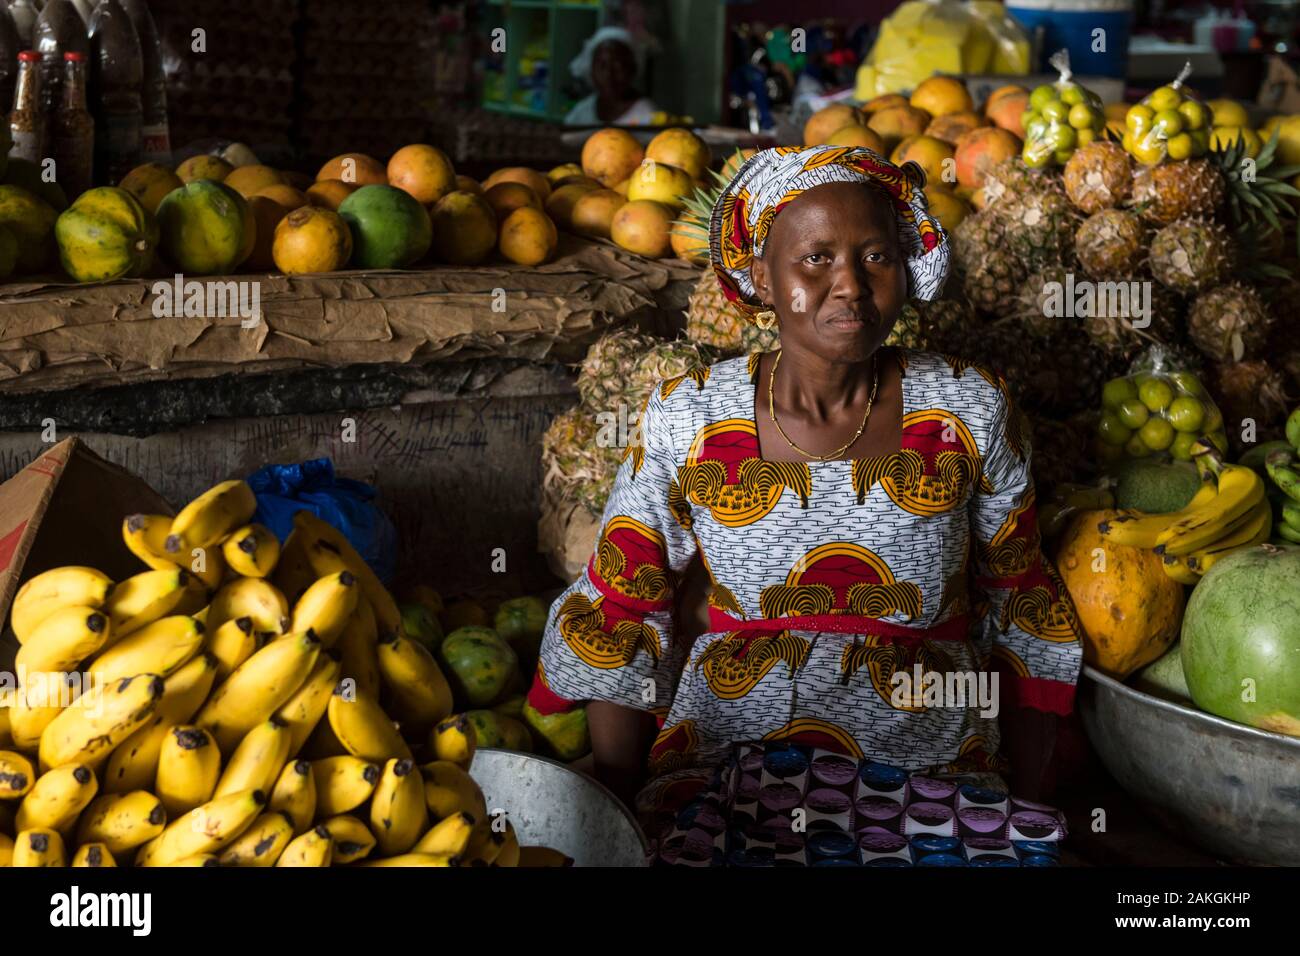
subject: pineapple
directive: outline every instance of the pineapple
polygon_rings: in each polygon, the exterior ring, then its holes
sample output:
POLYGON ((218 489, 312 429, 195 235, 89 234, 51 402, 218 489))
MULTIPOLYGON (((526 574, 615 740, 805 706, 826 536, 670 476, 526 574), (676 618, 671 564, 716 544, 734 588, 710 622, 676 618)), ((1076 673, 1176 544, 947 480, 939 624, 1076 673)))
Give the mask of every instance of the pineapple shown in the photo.
POLYGON ((712 186, 699 186, 685 199, 683 212, 680 218, 673 222, 670 234, 672 248, 679 258, 701 265, 706 265, 709 260, 709 233, 712 210, 726 181, 719 178, 719 174, 710 170, 715 182, 712 186))
POLYGON ((968 272, 978 268, 1003 246, 1004 235, 999 217, 989 209, 967 216, 950 234, 953 264, 957 272, 968 272))
POLYGON ((1083 411, 1064 418, 1052 418, 1035 415, 1031 417, 1031 467, 1039 502, 1048 500, 1052 488, 1065 483, 1089 482, 1096 472, 1092 456, 1080 452, 1091 447, 1095 432, 1092 411, 1083 411))
POLYGON ((715 348, 724 353, 739 354, 744 350, 744 329, 751 324, 739 315, 724 295, 712 268, 706 268, 691 295, 687 305, 686 335, 691 341, 715 348))
POLYGON ((1040 338, 1050 338, 1069 328, 1077 328, 1078 320, 1070 315, 1052 315, 1051 301, 1054 295, 1059 299, 1060 291, 1066 287, 1069 272, 1062 266, 1050 266, 1031 275, 1022 285, 1015 304, 1014 314, 1021 324, 1030 334, 1040 338))
POLYGON ((1262 360, 1249 360, 1216 365, 1214 371, 1214 395, 1223 415, 1226 431, 1233 440, 1239 437, 1242 424, 1249 419, 1256 424, 1256 442, 1278 436, 1288 413, 1286 382, 1284 375, 1262 360))
POLYGON ((907 349, 920 349, 924 347, 920 316, 916 307, 908 303, 903 308, 898 319, 884 341, 883 345, 907 349))
POLYGON ((633 407, 639 410, 655 385, 663 380, 678 377, 695 368, 706 367, 712 363, 713 357, 710 351, 684 339, 670 341, 656 340, 648 350, 643 353, 635 363, 627 377, 628 388, 634 399, 633 407))
POLYGON ((651 349, 658 340, 632 329, 621 329, 602 336, 589 349, 580 366, 577 382, 577 386, 583 405, 594 412, 616 410, 621 404, 636 409, 640 407, 640 400, 631 384, 632 373, 640 357, 651 349))
POLYGON ((1094 278, 1130 278, 1139 272, 1146 257, 1146 230, 1138 216, 1130 212, 1117 209, 1104 209, 1093 214, 1080 225, 1075 237, 1075 252, 1084 271, 1094 278))
POLYGON ((594 517, 601 514, 611 489, 623 451, 615 442, 603 442, 596 416, 582 405, 578 405, 556 417, 543 435, 542 466, 544 487, 566 499, 579 501, 594 517))
POLYGON ((1165 226, 1156 233, 1151 242, 1149 254, 1149 266, 1154 277, 1169 289, 1182 294, 1193 294, 1212 287, 1226 278, 1232 266, 1232 247, 1226 231, 1219 224, 1193 219, 1182 219, 1165 226))
POLYGON ((1069 264, 1074 258, 1074 237, 1079 218, 1079 214, 1062 190, 1054 188, 1005 198, 996 208, 1010 251, 1030 270, 1056 264, 1069 264))
POLYGON ((1083 212, 1092 215, 1104 209, 1117 207, 1126 200, 1132 187, 1132 162, 1127 152, 1118 144, 1103 140, 1097 140, 1078 148, 1065 166, 1063 180, 1065 191, 1072 203, 1083 212))
POLYGON ((1020 261, 1006 252, 1006 237, 1001 216, 991 210, 984 210, 966 218, 952 233, 953 258, 960 286, 967 299, 979 310, 995 314, 1004 314, 1010 309, 1026 271, 1020 261))
POLYGON ((1015 300, 1026 275, 1026 270, 1019 260, 1003 254, 998 254, 973 271, 966 273, 961 280, 961 288, 973 306, 980 311, 999 316, 1008 314, 1014 310, 1015 300))
POLYGON ((1181 340, 1181 303, 1178 297, 1160 284, 1145 280, 1151 291, 1149 324, 1142 328, 1134 328, 1132 308, 1114 313, 1101 310, 1109 304, 1108 297, 1099 294, 1096 298, 1097 310, 1083 320, 1084 330, 1094 344, 1112 358, 1125 359, 1132 357, 1134 352, 1155 343, 1172 345, 1181 340))
POLYGON ((776 326, 769 329, 763 329, 751 323, 744 323, 741 330, 741 345, 743 354, 773 351, 780 347, 779 330, 776 326))
POLYGON ((1262 298, 1253 288, 1238 282, 1231 282, 1202 293, 1192 302, 1187 319, 1189 336, 1193 344, 1213 362, 1221 364, 1259 355, 1264 349, 1272 330, 1273 320, 1262 298))
POLYGON ((971 334, 980 323, 969 303, 962 299, 944 298, 934 301, 917 303, 919 330, 924 349, 958 355, 962 354, 963 336, 971 334))
POLYGON ((986 176, 982 188, 985 209, 994 209, 1005 200, 1022 197, 1038 192, 1050 191, 1059 188, 1059 179, 1051 172, 1031 170, 1017 157, 1002 161, 992 168, 986 176))
POLYGON ((1144 219, 1156 224, 1165 225, 1187 218, 1213 218, 1223 204, 1226 190, 1224 176, 1217 166, 1207 158, 1171 162, 1156 166, 1139 165, 1134 173, 1131 195, 1136 209, 1144 219))

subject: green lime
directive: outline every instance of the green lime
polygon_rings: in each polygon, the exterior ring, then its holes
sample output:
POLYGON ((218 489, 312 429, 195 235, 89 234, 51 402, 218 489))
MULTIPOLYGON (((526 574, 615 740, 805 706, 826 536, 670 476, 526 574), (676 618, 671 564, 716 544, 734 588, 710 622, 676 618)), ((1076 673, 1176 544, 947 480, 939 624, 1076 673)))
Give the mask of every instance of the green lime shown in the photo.
POLYGON ((1054 100, 1043 105, 1040 109, 1041 114, 1043 118, 1051 122, 1058 123, 1065 123, 1069 115, 1070 107, 1058 100, 1054 100))
POLYGON ((1140 400, 1133 398, 1123 402, 1117 410, 1117 416, 1124 425, 1131 429, 1137 429, 1142 427, 1150 417, 1150 412, 1140 400))
POLYGON ((1077 143, 1077 134, 1073 128, 1064 124, 1059 124, 1051 128, 1046 138, 1046 142, 1056 151, 1068 151, 1073 149, 1077 143))
POLYGON ((1194 432, 1178 432, 1169 450, 1172 457, 1179 461, 1191 461, 1191 450, 1198 437, 1194 432))
POLYGON ((1200 130, 1208 127, 1208 112, 1205 106, 1197 100, 1186 99, 1177 108, 1178 112, 1184 117, 1186 130, 1200 130))
POLYGON ((1056 164, 1062 166, 1067 165, 1073 155, 1075 150, 1073 148, 1057 149, 1053 154, 1053 158, 1056 164))
POLYGON ((1085 91, 1078 84, 1067 83, 1058 87, 1060 100, 1070 106, 1083 104, 1085 100, 1085 91))
POLYGON ((1117 409, 1126 401, 1130 399, 1136 399, 1138 395, 1137 388, 1131 379, 1123 377, 1107 380, 1102 389, 1102 403, 1105 408, 1117 409))
POLYGON ((1023 111, 1020 118, 1022 128, 1028 131, 1030 125, 1036 121, 1041 119, 1041 114, 1035 109, 1030 108, 1023 111))
POLYGON ((1124 450, 1127 455, 1132 458, 1140 458, 1145 457, 1151 454, 1151 450, 1141 439, 1139 434, 1134 433, 1124 445, 1124 450))
POLYGON ((1175 109, 1168 109, 1156 113, 1152 125, 1153 130, 1167 138, 1174 136, 1183 131, 1185 124, 1183 116, 1175 109))
POLYGON ((1125 121, 1127 128, 1134 133, 1140 133, 1150 128, 1155 112, 1149 107, 1142 104, 1136 104, 1127 111, 1125 121))
POLYGON ((1059 96, 1055 87, 1049 84, 1045 84, 1037 87, 1031 92, 1029 100, 1031 107, 1041 111, 1044 105, 1050 102, 1054 102, 1059 101, 1059 96))
POLYGON ((1195 397, 1185 396, 1179 396, 1173 400, 1168 409, 1167 416, 1172 426, 1180 432, 1199 432, 1203 425, 1205 418, 1205 405, 1195 397))
POLYGON ((1179 90, 1172 86, 1163 86, 1153 91, 1146 101, 1153 110, 1157 111, 1177 109, 1183 99, 1179 90))
POLYGON ((1067 118, 1070 126, 1079 129, 1090 128, 1093 124, 1093 112, 1087 104, 1080 102, 1072 106, 1069 111, 1067 118))
POLYGON ((1097 138, 1097 134, 1095 130, 1088 128, 1077 130, 1077 143, 1080 147, 1085 146, 1093 142, 1097 138))
POLYGON ((1040 114, 1035 114, 1035 119, 1024 125, 1027 140, 1040 141, 1045 137, 1049 128, 1048 122, 1042 118, 1040 114))
POLYGON ((1174 390, 1168 381, 1157 377, 1152 377, 1138 385, 1138 395, 1143 404, 1151 411, 1156 412, 1161 411, 1169 406, 1174 397, 1174 390))
POLYGON ((1052 161, 1054 153, 1050 149, 1034 146, 1031 140, 1026 140, 1022 155, 1022 161, 1026 167, 1033 169, 1042 168, 1046 166, 1052 161))
POLYGON ((1162 451, 1170 447, 1175 437, 1175 430, 1168 420, 1158 417, 1152 417, 1138 430, 1137 435, 1146 446, 1155 451, 1162 451))
POLYGON ((1170 374, 1169 378, 1178 389, 1187 395, 1200 396, 1205 394, 1205 389, 1199 378, 1195 373, 1188 371, 1178 371, 1170 374))
POLYGON ((1123 445, 1128 442, 1133 434, 1132 430, 1125 426, 1118 416, 1113 412, 1105 410, 1099 418, 1097 432, 1100 438, 1108 444, 1117 445, 1123 445))

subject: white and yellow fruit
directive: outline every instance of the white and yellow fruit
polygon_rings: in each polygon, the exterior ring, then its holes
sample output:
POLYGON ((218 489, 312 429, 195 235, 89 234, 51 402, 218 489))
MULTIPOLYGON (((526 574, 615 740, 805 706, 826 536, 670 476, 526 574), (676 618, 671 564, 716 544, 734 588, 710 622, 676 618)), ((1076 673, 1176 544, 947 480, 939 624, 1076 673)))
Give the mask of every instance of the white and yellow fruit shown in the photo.
POLYGON ((173 520, 164 546, 168 554, 187 553, 194 548, 210 548, 236 530, 249 523, 256 509, 256 499, 249 485, 241 480, 231 480, 216 485, 186 505, 173 520))
POLYGON ((280 543, 274 533, 261 524, 250 524, 237 529, 223 542, 222 551, 226 565, 232 572, 246 577, 265 578, 273 572, 280 555, 280 543))
POLYGON ((170 820, 174 820, 212 799, 221 771, 221 755, 211 735, 206 731, 192 725, 179 725, 172 728, 162 742, 159 758, 155 789, 161 800, 170 820))
POLYGON ((261 814, 267 798, 261 791, 246 791, 212 800, 169 824, 161 834, 142 847, 135 861, 137 866, 169 866, 179 860, 198 854, 216 853, 234 841, 261 814))
POLYGON ((51 768, 70 763, 82 763, 96 770, 115 747, 155 716, 164 688, 163 678, 152 674, 142 674, 91 688, 53 719, 40 735, 39 756, 42 768, 51 768))
POLYGON ((428 813, 424 798, 422 778, 413 761, 390 759, 385 765, 371 800, 370 815, 371 827, 382 855, 389 856, 405 853, 415 845, 429 825, 428 813))
POLYGON ((98 785, 95 775, 88 767, 78 764, 67 764, 43 774, 23 799, 15 818, 15 826, 20 830, 39 828, 62 830, 74 824, 80 814, 96 796, 98 785))
POLYGON ((101 572, 93 568, 81 566, 65 566, 49 570, 30 579, 19 588, 11 604, 10 625, 19 643, 24 643, 42 621, 56 610, 69 606, 84 606, 102 609, 113 587, 113 581, 101 572))
POLYGON ((376 765, 351 755, 345 755, 313 761, 311 767, 315 783, 317 817, 327 817, 351 811, 370 798, 379 780, 380 770, 376 765))

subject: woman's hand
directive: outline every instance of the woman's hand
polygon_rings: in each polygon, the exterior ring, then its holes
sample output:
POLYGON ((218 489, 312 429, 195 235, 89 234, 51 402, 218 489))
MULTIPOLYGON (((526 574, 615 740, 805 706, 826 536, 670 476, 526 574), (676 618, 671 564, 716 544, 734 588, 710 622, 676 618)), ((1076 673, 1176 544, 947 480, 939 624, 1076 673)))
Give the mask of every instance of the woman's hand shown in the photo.
POLYGON ((1001 722, 1003 754, 1011 764, 1008 779, 1012 794, 1037 802, 1045 796, 1044 777, 1055 746, 1057 719, 1055 714, 1028 708, 1016 708, 1003 714, 1001 722))

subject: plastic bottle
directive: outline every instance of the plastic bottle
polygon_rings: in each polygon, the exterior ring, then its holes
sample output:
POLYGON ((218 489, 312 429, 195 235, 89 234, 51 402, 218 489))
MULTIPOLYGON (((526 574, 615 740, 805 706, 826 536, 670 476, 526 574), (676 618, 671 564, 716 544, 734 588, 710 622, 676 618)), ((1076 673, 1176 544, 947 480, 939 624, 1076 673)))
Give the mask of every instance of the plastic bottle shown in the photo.
POLYGON ((141 48, 131 21, 117 0, 99 0, 90 21, 90 44, 89 101, 95 120, 95 181, 101 183, 116 183, 140 162, 143 113, 142 95, 143 73, 141 48))
POLYGON ((146 0, 118 0, 134 25, 141 49, 143 70, 143 113, 141 163, 152 162, 170 166, 172 161, 166 93, 166 82, 160 36, 146 0))
POLYGON ((18 70, 18 54, 30 45, 24 43, 8 9, 0 6, 0 104, 9 104, 13 102, 18 70))
POLYGON ((94 3, 89 0, 72 0, 73 5, 83 22, 88 28, 89 20, 93 12, 94 3))
POLYGON ((25 159, 39 166, 44 156, 45 117, 41 105, 41 55, 31 50, 21 52, 18 57, 19 69, 13 108, 9 116, 9 127, 13 144, 9 157, 25 159))
MULTIPOLYGON (((35 49, 33 41, 35 24, 39 16, 39 11, 31 0, 10 0, 8 11, 12 19, 21 41, 21 49, 35 49)), ((16 64, 16 53, 13 62, 16 64)))
POLYGON ((81 53, 69 52, 64 54, 65 70, 61 102, 52 134, 52 154, 55 159, 56 177, 69 199, 73 200, 93 185, 95 123, 87 107, 86 86, 87 57, 81 53))
POLYGON ((70 0, 47 0, 35 24, 32 47, 41 54, 41 95, 47 128, 52 125, 57 108, 61 100, 61 85, 64 66, 63 54, 70 51, 89 54, 89 47, 86 26, 70 0))

